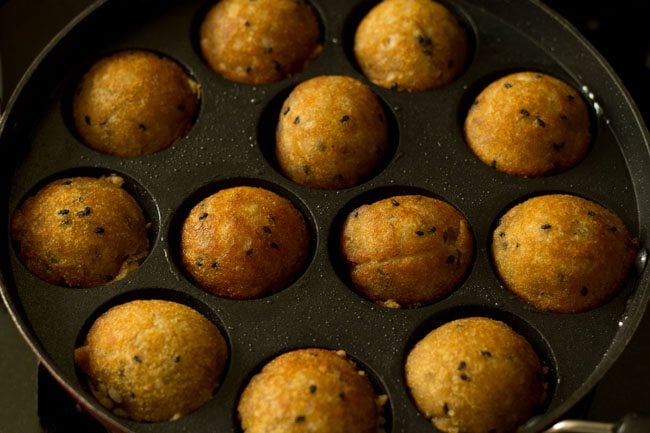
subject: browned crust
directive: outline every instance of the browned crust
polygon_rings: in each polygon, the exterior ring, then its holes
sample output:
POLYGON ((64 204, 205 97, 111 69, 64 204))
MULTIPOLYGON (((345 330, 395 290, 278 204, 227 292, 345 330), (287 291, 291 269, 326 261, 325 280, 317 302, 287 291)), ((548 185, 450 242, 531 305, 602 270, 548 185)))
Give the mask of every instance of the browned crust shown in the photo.
POLYGON ((526 422, 545 397, 542 369, 538 357, 528 342, 502 322, 480 317, 474 317, 450 322, 432 331, 415 345, 407 357, 405 371, 407 383, 418 409, 441 431, 449 433, 484 433, 488 432, 513 433, 526 422))
POLYGON ((87 145, 98 152, 115 156, 129 158, 151 154, 166 149, 184 136, 190 130, 198 107, 199 87, 177 63, 169 59, 147 51, 126 50, 101 59, 85 74, 78 86, 73 101, 73 114, 76 130, 87 145))
POLYGON ((581 97, 571 86, 556 78, 536 72, 521 72, 506 76, 492 83, 476 98, 465 120, 464 131, 467 144, 480 160, 501 172, 524 177, 546 176, 570 169, 583 159, 589 148, 591 140, 589 112, 581 97))
POLYGON ((237 299, 250 299, 265 296, 284 288, 304 267, 309 253, 309 235, 304 218, 289 200, 265 189, 253 187, 235 187, 220 191, 206 198, 193 208, 183 224, 181 240, 182 260, 185 269, 203 289, 218 296, 237 299))
POLYGON ((320 51, 320 31, 319 24, 315 11, 307 2, 300 0, 221 0, 208 12, 201 26, 201 49, 205 60, 212 69, 226 78, 237 82, 251 84, 264 84, 281 80, 294 73, 302 71, 320 51))
POLYGON ((247 433, 281 432, 286 433, 301 433, 307 431, 314 433, 377 433, 379 426, 379 412, 375 394, 368 378, 357 370, 356 366, 341 353, 322 349, 302 349, 280 355, 265 366, 261 372, 252 378, 242 394, 237 408, 242 427, 247 433))
POLYGON ((384 0, 372 9, 361 22, 356 32, 354 44, 354 52, 361 68, 370 81, 382 87, 403 91, 424 91, 444 86, 453 80, 463 69, 467 60, 467 38, 466 33, 457 20, 443 5, 429 0, 384 0))
POLYGON ((589 200, 569 195, 547 195, 530 199, 507 212, 494 232, 491 246, 496 271, 507 288, 524 300, 540 310, 567 313, 586 311, 603 304, 618 292, 626 280, 637 250, 638 242, 618 216, 605 208, 589 200))
POLYGON ((356 209, 350 213, 343 226, 341 236, 341 253, 349 264, 352 280, 362 294, 373 301, 408 306, 432 302, 449 293, 462 281, 473 261, 474 243, 472 231, 465 217, 453 206, 441 200, 419 195, 391 197, 356 209))
POLYGON ((322 76, 305 81, 295 88, 283 104, 276 133, 276 156, 283 173, 291 180, 307 187, 325 189, 345 188, 359 184, 375 172, 388 150, 388 131, 386 115, 377 97, 366 85, 355 79, 344 76, 322 76))
POLYGON ((16 242, 18 254, 21 261, 36 276, 52 284, 75 287, 95 287, 120 278, 136 268, 148 253, 148 242, 146 224, 141 208, 133 198, 121 188, 123 180, 116 175, 103 178, 76 177, 53 181, 25 201, 12 215, 11 226, 12 239, 16 242))
POLYGON ((167 421, 177 419, 201 406, 211 398, 227 359, 227 348, 225 340, 219 331, 210 321, 189 307, 172 302, 159 300, 134 301, 114 307, 97 319, 90 329, 83 346, 75 350, 75 363, 88 375, 92 391, 101 403, 117 415, 140 421, 167 421))

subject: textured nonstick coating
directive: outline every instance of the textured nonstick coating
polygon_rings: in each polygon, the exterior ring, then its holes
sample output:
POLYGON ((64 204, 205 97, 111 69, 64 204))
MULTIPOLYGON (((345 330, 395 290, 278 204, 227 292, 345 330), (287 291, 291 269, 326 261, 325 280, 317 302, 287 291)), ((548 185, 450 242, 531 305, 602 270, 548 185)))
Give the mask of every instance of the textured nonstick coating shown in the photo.
POLYGON ((617 78, 597 53, 564 22, 534 0, 461 0, 447 3, 465 25, 472 39, 472 58, 462 76, 440 90, 411 94, 371 86, 389 110, 393 150, 382 171, 363 185, 339 191, 308 190, 293 183, 279 174, 272 156, 274 126, 282 100, 297 83, 322 74, 346 74, 365 80, 355 65, 350 49, 356 24, 373 3, 313 0, 324 26, 323 52, 305 71, 279 83, 254 86, 236 84, 219 77, 204 64, 197 49, 196 32, 207 4, 204 0, 155 2, 99 1, 52 42, 28 72, 9 104, 0 139, 3 182, 1 238, 9 254, 1 257, 3 295, 21 331, 55 377, 103 422, 126 432, 237 432, 236 407, 239 394, 248 380, 267 360, 290 349, 314 346, 344 350, 368 372, 379 392, 388 394, 387 430, 394 433, 432 432, 436 430, 417 411, 404 385, 403 361, 412 343, 435 326, 457 317, 485 315, 503 320, 530 340, 548 368, 549 398, 540 415, 527 428, 537 432, 557 419, 588 392, 622 352, 642 316, 648 296, 648 274, 641 259, 630 282, 614 300, 590 312, 571 315, 536 312, 502 288, 490 264, 488 241, 496 218, 513 204, 543 192, 569 192, 595 200, 619 214, 645 246, 650 196, 648 136, 639 115, 617 78), (230 359, 222 384, 213 399, 201 409, 173 423, 137 423, 115 417, 95 402, 71 357, 94 318, 112 306, 136 298, 165 298, 185 303, 206 315, 220 327, 229 342, 230 359), (126 186, 143 207, 151 223, 152 252, 139 269, 121 281, 94 289, 73 289, 48 285, 29 273, 18 260, 8 235, 8 217, 23 200, 50 179, 73 174, 101 175, 115 172, 126 178, 126 186), (456 206, 470 221, 476 240, 476 259, 471 272, 460 288, 438 303, 410 310, 390 310, 363 300, 350 287, 335 244, 343 217, 354 207, 389 195, 415 192, 442 197, 456 206), (241 184, 265 186, 291 199, 305 214, 313 233, 312 258, 305 272, 287 290, 256 301, 234 301, 216 298, 195 287, 178 266, 178 232, 183 218, 194 203, 219 188, 241 184), (151 156, 126 160, 100 155, 81 144, 70 124, 70 97, 77 80, 92 63, 106 54, 125 48, 148 48, 179 61, 202 86, 201 109, 190 134, 170 149, 151 156), (582 90, 593 114, 595 141, 586 159, 569 172, 541 179, 519 179, 496 172, 475 159, 462 139, 462 121, 469 103, 489 81, 508 72, 529 69, 554 74, 582 90))

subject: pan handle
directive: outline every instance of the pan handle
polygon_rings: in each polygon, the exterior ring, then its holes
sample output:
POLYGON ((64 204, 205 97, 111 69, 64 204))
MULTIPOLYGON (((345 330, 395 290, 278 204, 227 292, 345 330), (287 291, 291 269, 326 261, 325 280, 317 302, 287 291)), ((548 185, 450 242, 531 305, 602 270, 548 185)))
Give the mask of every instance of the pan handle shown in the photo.
POLYGON ((565 420, 557 423, 543 433, 650 433, 650 416, 647 414, 632 413, 623 417, 621 421, 617 423, 605 423, 576 420, 565 420))

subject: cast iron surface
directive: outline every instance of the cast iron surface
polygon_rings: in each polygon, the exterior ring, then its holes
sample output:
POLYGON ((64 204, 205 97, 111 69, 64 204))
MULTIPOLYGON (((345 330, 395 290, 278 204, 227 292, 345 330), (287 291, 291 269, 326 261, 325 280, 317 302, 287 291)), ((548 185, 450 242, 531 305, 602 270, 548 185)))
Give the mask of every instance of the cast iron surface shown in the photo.
POLYGON ((575 193, 600 202, 620 215, 645 244, 648 221, 648 137, 628 95, 599 56, 564 23, 534 1, 468 0, 450 4, 473 36, 475 54, 463 75, 444 89, 416 94, 404 94, 371 86, 384 101, 395 123, 394 153, 382 172, 361 186, 339 191, 307 190, 280 176, 271 157, 273 125, 281 98, 297 83, 321 74, 347 74, 363 79, 350 56, 351 38, 359 18, 368 8, 369 2, 314 1, 324 25, 324 50, 318 59, 302 73, 282 82, 263 86, 236 85, 209 71, 195 48, 196 27, 206 2, 151 2, 99 1, 57 38, 21 82, 19 96, 11 101, 0 140, 4 177, 11 190, 2 192, 3 219, 1 236, 10 255, 2 258, 3 293, 20 328, 54 374, 103 419, 128 431, 238 431, 235 414, 238 395, 249 377, 273 356, 293 348, 315 346, 346 350, 371 376, 380 392, 389 394, 388 430, 394 432, 435 431, 416 410, 405 389, 402 370, 404 357, 415 339, 449 318, 479 314, 502 319, 530 339, 549 369, 550 396, 542 414, 528 427, 536 431, 556 420, 591 389, 625 347, 645 309, 648 273, 637 275, 615 299, 595 311, 574 315, 543 314, 528 308, 502 288, 492 270, 487 250, 491 228, 500 213, 525 197, 551 191, 575 193), (142 424, 118 419, 96 404, 74 366, 72 354, 92 320, 108 308, 131 298, 162 297, 186 303, 212 319, 229 339, 230 363, 216 396, 202 408, 174 423, 142 424), (152 224, 152 251, 139 270, 120 282, 94 289, 72 289, 47 285, 23 269, 7 236, 8 216, 21 201, 48 180, 72 174, 104 174, 113 172, 124 175, 128 188, 144 208, 152 224), (385 196, 414 191, 440 196, 457 206, 470 220, 476 239, 477 257, 471 273, 459 289, 439 303, 411 310, 388 310, 361 299, 348 287, 335 250, 340 220, 353 206, 385 196), (232 184, 264 185, 288 197, 304 212, 314 231, 313 259, 301 277, 283 292, 258 301, 230 301, 212 297, 194 286, 178 268, 176 235, 185 212, 205 194, 232 184), (187 137, 169 150, 147 157, 124 161, 96 153, 79 143, 69 123, 69 93, 84 70, 101 56, 125 48, 146 48, 168 55, 183 64, 202 85, 203 97, 198 120, 187 137), (596 137, 591 152, 581 164, 566 173, 542 179, 517 179, 498 173, 478 161, 466 147, 461 136, 462 117, 469 103, 488 81, 508 71, 532 69, 557 75, 583 91, 593 109, 596 137))

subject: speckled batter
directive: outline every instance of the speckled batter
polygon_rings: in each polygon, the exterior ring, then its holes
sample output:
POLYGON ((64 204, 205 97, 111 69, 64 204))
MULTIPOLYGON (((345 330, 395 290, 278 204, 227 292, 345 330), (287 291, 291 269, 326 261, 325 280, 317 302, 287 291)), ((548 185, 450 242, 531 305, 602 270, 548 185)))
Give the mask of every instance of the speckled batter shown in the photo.
POLYGON ((289 200, 262 188, 241 186, 222 190, 206 198, 193 208, 183 224, 181 241, 182 261, 185 269, 203 289, 218 296, 237 299, 249 299, 263 297, 284 288, 303 269, 309 254, 309 235, 304 218, 289 200))
POLYGON ((490 84, 474 101, 465 120, 464 132, 467 143, 480 160, 499 171, 513 175, 527 177, 545 176, 568 170, 583 159, 588 150, 591 140, 589 113, 580 95, 570 86, 557 78, 536 72, 522 72, 506 76, 490 84))
POLYGON ((416 344, 407 357, 405 368, 406 380, 417 407, 440 430, 447 433, 513 433, 528 420, 545 398, 545 388, 542 368, 535 352, 527 341, 502 322, 482 317, 474 317, 449 322, 432 331, 416 344))
POLYGON ((546 195, 530 199, 508 211, 501 219, 493 234, 492 251, 496 271, 507 288, 528 303, 541 310, 557 312, 579 312, 592 309, 602 304, 617 293, 626 280, 637 250, 638 242, 617 215, 592 201, 571 195, 546 195))
POLYGON ((97 319, 90 329, 83 346, 75 350, 75 361, 80 369, 88 375, 92 391, 100 403, 119 416, 131 418, 137 421, 164 421, 175 420, 197 409, 212 397, 227 359, 227 345, 219 330, 206 318, 191 308, 177 303, 159 300, 143 300, 130 302, 112 308, 97 319))
POLYGON ((257 84, 269 83, 281 80, 294 73, 302 71, 312 59, 316 57, 320 51, 320 31, 319 24, 315 11, 305 0, 220 0, 207 14, 201 26, 201 47, 204 58, 211 68, 226 78, 240 83, 257 84))
POLYGON ((312 348, 296 350, 279 356, 266 365, 262 371, 252 378, 242 394, 238 407, 238 411, 242 429, 249 433, 378 433, 381 427, 380 408, 385 400, 385 396, 378 398, 365 374, 346 358, 343 352, 312 348))
POLYGON ((143 156, 164 150, 179 140, 190 130, 198 107, 199 87, 177 63, 167 58, 148 51, 128 50, 98 60, 84 76, 78 86, 73 101, 73 116, 76 129, 83 141, 94 150, 105 154, 127 158, 143 156))
POLYGON ((341 237, 341 252, 349 264, 352 280, 361 294, 372 300, 390 306, 411 306, 433 302, 452 291, 465 276, 473 260, 474 248, 473 236, 469 224, 463 215, 451 205, 441 200, 419 195, 389 197, 369 205, 362 206, 350 213, 343 226, 341 237))
POLYGON ((428 0, 384 0, 372 9, 361 22, 355 35, 354 50, 359 65, 369 80, 382 87, 403 91, 423 91, 440 87, 449 83, 461 72, 466 62, 467 54, 467 36, 457 19, 441 4, 428 0))
POLYGON ((313 188, 330 189, 351 187, 360 183, 376 172, 388 149, 388 129, 386 115, 377 97, 366 85, 355 79, 344 76, 321 76, 306 81, 296 87, 283 104, 276 133, 276 156, 281 169, 288 178, 302 185, 313 188))
POLYGON ((52 284, 74 287, 94 287, 122 278, 129 272, 137 268, 139 264, 148 254, 147 226, 141 209, 135 200, 121 188, 124 179, 114 175, 101 178, 78 177, 62 179, 51 182, 25 201, 13 214, 11 222, 11 235, 16 244, 18 255, 22 263, 35 275, 52 284))

